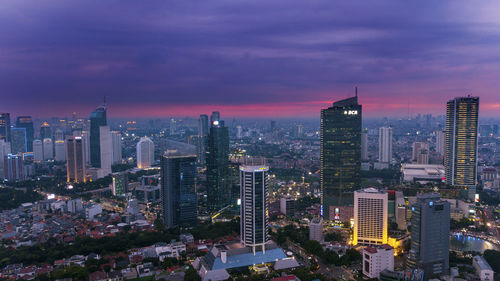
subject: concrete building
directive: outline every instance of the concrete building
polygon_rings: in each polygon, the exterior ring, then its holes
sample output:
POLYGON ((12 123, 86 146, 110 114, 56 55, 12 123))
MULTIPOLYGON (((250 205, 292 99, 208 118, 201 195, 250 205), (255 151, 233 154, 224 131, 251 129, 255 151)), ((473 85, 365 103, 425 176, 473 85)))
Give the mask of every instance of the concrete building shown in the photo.
POLYGON ((43 142, 40 140, 35 140, 34 139, 33 144, 34 162, 41 162, 44 160, 43 149, 43 142))
POLYGON ((391 127, 380 127, 379 130, 379 156, 378 161, 382 163, 391 163, 393 153, 392 152, 393 132, 393 128, 391 127))
POLYGON ((136 147, 137 163, 137 168, 142 169, 151 167, 154 161, 154 144, 152 140, 150 138, 146 137, 141 137, 140 141, 138 142, 136 147))
POLYGON ((295 211, 295 199, 290 197, 282 197, 284 198, 280 198, 280 212, 285 215, 288 216, 293 216, 295 211))
POLYGON ((126 172, 119 172, 117 173, 113 173, 112 176, 112 194, 115 196, 124 196, 128 191, 128 173, 126 172))
POLYGON ((44 138, 46 139, 43 139, 43 160, 52 160, 54 156, 53 145, 52 139, 48 138, 44 138))
POLYGON ((394 248, 386 244, 382 245, 374 246, 369 246, 363 249, 362 255, 363 259, 362 268, 363 274, 369 278, 379 279, 381 271, 387 270, 394 271, 394 248))
POLYGON ((103 176, 109 175, 112 171, 111 169, 113 157, 113 152, 111 134, 109 126, 101 126, 100 129, 100 168, 103 176))
POLYGON ((375 188, 367 188, 365 189, 354 191, 354 222, 353 245, 368 245, 387 244, 388 240, 388 196, 387 192, 379 190, 375 188))
POLYGON ((402 174, 402 180, 405 182, 418 182, 422 183, 433 182, 442 182, 445 178, 445 167, 442 165, 437 165, 429 164, 425 165, 417 164, 402 164, 401 170, 402 174))
POLYGON ((122 139, 121 133, 117 131, 112 131, 111 134, 112 141, 113 159, 113 164, 121 163, 122 161, 122 142, 121 137, 122 139))
POLYGON ((476 270, 476 272, 479 276, 481 281, 493 281, 494 279, 494 272, 491 267, 488 263, 484 258, 483 256, 478 255, 473 257, 473 266, 476 270))
POLYGON ((412 146, 412 161, 416 164, 422 164, 426 165, 429 164, 429 144, 425 142, 414 142, 412 146))
POLYGON ((83 139, 80 137, 68 137, 66 141, 66 155, 67 159, 66 163, 67 167, 67 182, 86 182, 86 167, 84 149, 83 139))
POLYGON ((96 216, 102 213, 102 208, 100 204, 95 204, 93 205, 87 206, 85 209, 85 216, 87 220, 93 220, 95 217, 96 216))
POLYGON ((314 240, 320 242, 324 241, 323 240, 323 220, 321 217, 317 217, 313 219, 312 219, 310 223, 310 229, 309 236, 309 240, 314 240))
POLYGON ((77 199, 68 200, 66 203, 68 212, 72 213, 76 213, 81 211, 83 210, 82 199, 80 198, 75 198, 77 199))
POLYGON ((12 181, 22 180, 24 178, 23 175, 23 163, 22 156, 20 155, 9 154, 5 156, 4 157, 3 162, 4 178, 5 180, 12 181))
POLYGON ((444 156, 445 152, 446 142, 446 131, 437 131, 435 132, 436 138, 436 147, 435 145, 436 151, 439 155, 444 156))
POLYGON ((361 134, 361 160, 363 161, 367 161, 369 160, 368 155, 368 133, 365 131, 364 130, 361 134))
POLYGON ((55 149, 55 161, 64 162, 66 161, 66 150, 65 141, 63 140, 56 140, 54 145, 55 149))

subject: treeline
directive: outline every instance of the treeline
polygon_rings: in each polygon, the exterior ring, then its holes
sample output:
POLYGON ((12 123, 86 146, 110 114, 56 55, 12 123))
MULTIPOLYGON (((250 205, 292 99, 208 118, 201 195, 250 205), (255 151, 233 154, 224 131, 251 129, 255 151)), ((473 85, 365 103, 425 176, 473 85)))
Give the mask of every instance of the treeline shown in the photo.
POLYGON ((0 210, 7 210, 11 209, 16 208, 22 204, 28 202, 32 202, 43 199, 43 196, 36 192, 31 188, 26 188, 26 193, 22 190, 18 190, 11 188, 0 188, 0 210))

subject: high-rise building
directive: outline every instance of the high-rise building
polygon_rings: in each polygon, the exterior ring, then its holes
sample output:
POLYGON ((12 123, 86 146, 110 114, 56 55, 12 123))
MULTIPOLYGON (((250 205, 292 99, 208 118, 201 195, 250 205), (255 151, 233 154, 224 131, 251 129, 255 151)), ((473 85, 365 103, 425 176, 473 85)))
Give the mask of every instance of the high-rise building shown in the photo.
POLYGON ((228 128, 224 126, 224 121, 219 121, 217 120, 212 122, 207 140, 206 163, 207 167, 206 171, 207 183, 207 206, 209 210, 216 211, 228 206, 231 202, 231 187, 229 183, 229 141, 228 128))
POLYGON ((374 245, 387 244, 388 240, 388 196, 387 192, 373 188, 367 188, 362 190, 358 190, 354 192, 354 220, 353 245, 374 245))
POLYGON ((0 178, 3 179, 4 177, 4 169, 3 171, 4 165, 4 157, 11 153, 10 147, 10 143, 5 140, 1 139, 0 140, 0 178))
POLYGON ((20 155, 9 154, 5 156, 4 157, 4 179, 11 181, 14 181, 23 179, 23 163, 22 156, 20 155))
POLYGON ((121 133, 117 131, 112 131, 111 134, 112 139, 113 157, 113 164, 120 163, 122 162, 122 142, 121 137, 122 139, 121 133))
POLYGON ((421 164, 425 165, 429 164, 429 144, 425 142, 414 142, 412 146, 412 161, 417 164, 421 164))
POLYGON ((316 217, 311 220, 309 230, 310 228, 309 236, 309 240, 314 240, 320 242, 324 241, 323 240, 323 219, 320 217, 316 217))
POLYGON ((446 183, 450 185, 463 187, 469 189, 469 196, 474 195, 477 177, 478 122, 479 102, 479 97, 468 97, 461 97, 448 101, 447 105, 446 128, 446 148, 444 160, 446 171, 446 183))
POLYGON ((56 129, 54 133, 54 139, 55 141, 60 140, 64 140, 64 132, 60 129, 56 129))
POLYGON ((100 126, 107 126, 106 111, 106 106, 102 105, 92 112, 90 116, 90 135, 89 139, 90 157, 90 162, 91 166, 97 168, 101 168, 101 151, 100 145, 101 141, 100 134, 100 126))
POLYGON ((209 132, 208 117, 207 115, 200 115, 199 121, 198 132, 199 137, 198 148, 198 162, 203 166, 206 162, 206 140, 209 132))
POLYGON ((43 160, 49 160, 53 159, 54 156, 53 143, 51 138, 47 138, 43 139, 43 160))
POLYGON ((46 122, 43 122, 40 128, 40 139, 43 140, 47 138, 52 138, 52 133, 50 125, 46 122))
POLYGON ((175 135, 176 133, 176 123, 175 119, 171 118, 170 123, 170 135, 175 135))
POLYGON ((295 199, 291 197, 283 197, 281 198, 280 199, 280 212, 285 215, 288 216, 293 216, 295 212, 295 199))
POLYGON ((365 131, 364 130, 361 134, 361 160, 363 161, 367 161, 369 160, 368 155, 368 133, 365 131))
POLYGON ((54 144, 55 152, 55 161, 62 162, 66 161, 66 148, 65 141, 63 140, 56 140, 54 144))
POLYGON ((240 194, 241 198, 240 215, 240 226, 241 243, 245 246, 252 248, 254 255, 257 247, 261 247, 263 252, 265 252, 265 245, 268 240, 268 194, 267 178, 269 167, 264 165, 240 165, 240 194))
POLYGON ((136 145, 137 167, 140 169, 150 168, 154 161, 154 144, 153 142, 150 138, 146 137, 141 137, 140 141, 136 145))
POLYGON ((408 260, 408 266, 411 268, 419 268, 424 270, 426 280, 435 276, 447 274, 449 267, 449 248, 450 244, 449 240, 450 230, 450 203, 445 200, 441 200, 439 194, 426 194, 418 195, 416 203, 411 206, 411 248, 408 260))
POLYGON ((24 128, 11 128, 10 132, 11 134, 11 150, 13 154, 22 153, 28 152, 27 151, 27 144, 26 129, 24 128))
POLYGON ((321 155, 321 167, 320 182, 322 194, 321 203, 321 210, 322 216, 326 219, 331 219, 330 206, 344 206, 353 204, 353 191, 360 187, 361 153, 361 125, 362 107, 358 102, 358 97, 357 96, 335 102, 332 107, 321 110, 321 143, 320 147, 321 155))
POLYGON ((36 162, 40 162, 44 160, 43 148, 43 144, 42 140, 38 140, 38 139, 33 141, 33 147, 34 161, 36 162))
POLYGON ((109 127, 110 126, 101 126, 99 135, 100 137, 100 158, 102 175, 105 176, 111 173, 112 171, 111 169, 113 157, 112 143, 111 134, 109 127))
POLYGON ((84 149, 83 138, 76 136, 74 137, 68 137, 66 141, 67 173, 67 182, 86 182, 86 167, 84 149))
POLYGON ((445 152, 446 142, 446 131, 437 131, 435 132, 436 138, 436 152, 442 156, 444 156, 445 152))
POLYGON ((183 154, 176 151, 167 151, 161 158, 161 191, 163 219, 167 228, 178 226, 188 227, 196 225, 197 221, 197 207, 196 184, 196 155, 191 155, 183 154))
POLYGON ((379 130, 379 162, 386 163, 390 163, 392 159, 392 150, 393 132, 393 128, 391 127, 380 127, 379 130))
POLYGON ((214 122, 216 122, 220 121, 220 113, 216 111, 212 112, 212 113, 210 117, 210 124, 214 124, 214 122))
POLYGON ((128 172, 120 172, 116 173, 112 173, 112 194, 115 196, 124 196, 128 191, 128 172))
POLYGON ((364 248, 362 253, 363 259, 363 274, 369 278, 374 279, 379 279, 381 272, 385 270, 394 271, 394 248, 386 244, 385 245, 371 246, 364 248))
POLYGON ((243 130, 241 125, 237 125, 236 128, 236 138, 238 139, 242 139, 243 135, 243 130))
POLYGON ((11 126, 10 117, 10 113, 0 113, 0 139, 2 139, 9 142, 11 141, 10 136, 10 130, 11 126))
POLYGON ((19 128, 24 128, 26 129, 26 133, 27 151, 29 152, 33 152, 34 131, 34 127, 32 117, 30 116, 18 116, 16 122, 16 127, 19 128))

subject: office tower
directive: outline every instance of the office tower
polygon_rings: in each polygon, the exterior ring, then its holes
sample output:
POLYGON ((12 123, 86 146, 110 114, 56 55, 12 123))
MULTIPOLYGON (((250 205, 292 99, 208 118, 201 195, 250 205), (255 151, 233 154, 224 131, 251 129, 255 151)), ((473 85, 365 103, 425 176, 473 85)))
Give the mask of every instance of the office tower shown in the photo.
POLYGON ((198 143, 198 162, 203 166, 206 162, 206 140, 209 132, 208 117, 207 115, 200 115, 198 129, 199 142, 198 143))
POLYGON ((113 164, 120 163, 122 162, 122 146, 121 133, 117 131, 112 131, 111 134, 112 139, 113 157, 113 164))
POLYGON ((293 216, 295 212, 295 199, 291 197, 283 197, 281 198, 280 199, 280 212, 284 215, 289 216, 293 216))
POLYGON ((413 161, 417 164, 425 164, 423 165, 429 164, 429 144, 424 142, 414 142, 412 146, 412 161, 413 161))
POLYGON ((52 136, 52 133, 50 125, 46 122, 43 122, 40 128, 40 139, 45 140, 43 139, 50 138, 51 140, 52 136))
POLYGON ((33 152, 34 131, 34 127, 33 123, 32 118, 31 116, 18 116, 16 122, 16 127, 19 128, 24 128, 26 129, 26 133, 27 151, 29 152, 33 152))
POLYGON ((44 139, 43 140, 43 160, 49 160, 53 159, 54 154, 53 147, 53 143, 51 138, 46 138, 44 139))
POLYGON ((479 98, 467 96, 467 97, 456 98, 447 102, 446 131, 446 148, 444 160, 446 171, 446 184, 463 187, 469 189, 469 197, 475 193, 475 189, 477 173, 477 154, 479 98))
POLYGON ((386 163, 390 163, 392 159, 392 150, 393 132, 393 128, 391 127, 380 127, 379 130, 379 162, 386 163))
POLYGON ((167 228, 178 226, 186 227, 195 226, 197 222, 197 213, 196 180, 196 155, 183 154, 176 151, 167 151, 161 158, 161 191, 163 219, 167 228))
POLYGON ((220 113, 216 111, 212 112, 212 113, 210 117, 210 124, 213 125, 215 121, 216 122, 220 121, 220 113))
POLYGON ((65 141, 63 140, 56 140, 54 145, 55 151, 55 161, 62 162, 66 161, 66 148, 65 141))
POLYGON ((138 142, 136 146, 137 166, 139 169, 150 168, 154 161, 154 144, 153 142, 150 138, 146 137, 141 137, 140 141, 138 142))
POLYGON ((363 161, 367 161, 369 160, 368 155, 368 135, 367 131, 363 131, 361 134, 361 160, 363 161))
POLYGON ((353 245, 368 245, 387 244, 388 238, 388 196, 387 192, 373 188, 367 188, 362 190, 358 190, 354 192, 354 220, 353 245))
POLYGON ((175 135, 176 131, 176 123, 175 119, 172 118, 170 121, 170 135, 175 135))
POLYGON ((299 124, 297 124, 294 128, 294 137, 298 138, 302 137, 303 133, 303 125, 299 124))
POLYGON ((245 246, 252 247, 254 255, 257 247, 262 247, 262 251, 265 252, 265 244, 268 240, 268 205, 267 196, 268 187, 267 178, 269 167, 264 165, 240 165, 240 189, 241 202, 240 211, 240 226, 241 243, 245 246))
POLYGON ((80 135, 76 135, 79 136, 81 136, 83 142, 85 159, 85 163, 90 164, 91 164, 91 160, 90 137, 90 132, 88 131, 82 131, 80 135))
POLYGON ((323 240, 323 219, 320 217, 315 217, 317 218, 313 218, 310 223, 310 227, 309 240, 314 240, 320 242, 324 241, 323 240))
POLYGON ((23 163, 22 156, 20 155, 9 154, 5 156, 4 157, 4 179, 8 180, 9 181, 14 181, 23 179, 23 163))
POLYGON ((207 137, 206 152, 206 163, 207 167, 206 171, 207 183, 207 208, 212 211, 217 211, 231 204, 231 187, 229 183, 229 141, 228 128, 224 126, 224 121, 214 121, 211 126, 207 137))
POLYGON ((13 154, 22 153, 28 152, 27 151, 27 144, 26 129, 24 128, 11 128, 10 132, 11 136, 11 150, 13 154))
POLYGON ((449 202, 440 199, 440 195, 436 193, 432 194, 424 194, 418 195, 416 203, 411 206, 411 248, 407 265, 411 268, 419 268, 424 270, 426 280, 432 277, 447 274, 449 264, 450 204, 449 202))
POLYGON ((242 127, 243 126, 239 125, 237 126, 236 127, 236 138, 238 139, 242 139, 243 135, 243 132, 242 127))
POLYGON ((363 258, 362 269, 364 275, 371 279, 379 279, 381 272, 385 270, 394 271, 394 248, 386 244, 387 245, 369 246, 363 249, 362 254, 363 258))
POLYGON ((120 172, 116 173, 112 173, 112 194, 115 196, 124 196, 128 191, 128 172, 120 172))
POLYGON ((66 139, 67 175, 67 182, 86 182, 86 168, 83 138, 76 136, 74 137, 69 137, 66 139))
POLYGON ((361 125, 362 107, 358 102, 357 94, 356 96, 333 103, 333 106, 326 109, 321 110, 321 134, 320 138, 321 166, 320 182, 322 194, 321 203, 321 214, 326 219, 331 219, 332 210, 337 206, 353 205, 353 196, 352 192, 360 186, 361 152, 361 125))
POLYGON ((101 151, 100 144, 101 140, 100 135, 100 126, 107 126, 106 111, 106 105, 102 105, 92 112, 90 116, 90 133, 89 138, 90 158, 90 162, 91 166, 97 168, 101 168, 101 151))
POLYGON ((100 159, 101 165, 102 175, 105 176, 111 173, 112 159, 113 158, 111 134, 109 127, 110 126, 101 126, 99 135, 100 137, 100 159))
POLYGON ((437 131, 435 132, 436 136, 436 151, 439 155, 444 156, 445 152, 446 142, 446 131, 437 131))
POLYGON ((43 149, 43 142, 40 140, 35 140, 34 139, 33 144, 34 162, 40 162, 44 160, 43 149))
POLYGON ((54 139, 55 141, 60 140, 64 140, 64 132, 60 129, 56 129, 54 133, 54 139))
POLYGON ((4 169, 3 171, 4 165, 4 157, 9 154, 11 153, 10 148, 10 143, 5 140, 1 139, 0 140, 0 179, 3 179, 4 177, 4 169))
POLYGON ((11 141, 10 136, 10 130, 11 126, 10 119, 10 113, 0 113, 0 139, 2 139, 9 142, 11 141))

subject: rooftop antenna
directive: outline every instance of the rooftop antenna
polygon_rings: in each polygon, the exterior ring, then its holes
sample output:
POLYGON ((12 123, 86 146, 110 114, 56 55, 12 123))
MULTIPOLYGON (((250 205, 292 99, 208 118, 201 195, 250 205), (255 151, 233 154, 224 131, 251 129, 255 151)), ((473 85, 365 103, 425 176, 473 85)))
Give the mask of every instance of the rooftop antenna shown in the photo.
POLYGON ((357 86, 355 88, 355 97, 358 97, 357 86))
POLYGON ((103 104, 105 108, 106 106, 106 96, 104 96, 103 98, 103 102, 105 102, 103 104))

